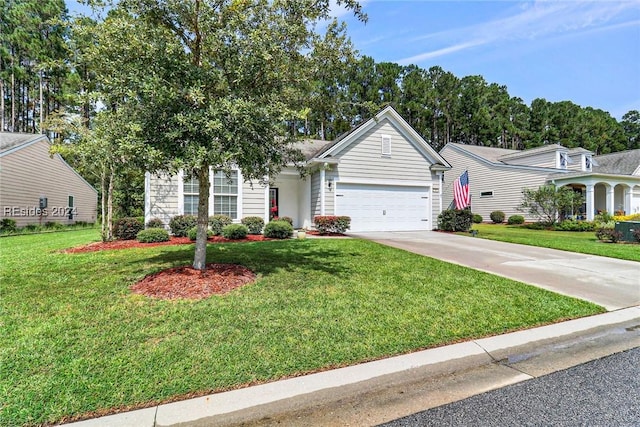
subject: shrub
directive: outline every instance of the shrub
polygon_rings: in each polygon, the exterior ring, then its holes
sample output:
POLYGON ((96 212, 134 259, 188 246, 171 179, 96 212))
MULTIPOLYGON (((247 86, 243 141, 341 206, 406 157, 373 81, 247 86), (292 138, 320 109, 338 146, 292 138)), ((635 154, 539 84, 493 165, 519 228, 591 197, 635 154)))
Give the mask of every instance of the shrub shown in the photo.
POLYGON ((601 212, 594 216, 594 222, 598 224, 605 224, 609 223, 614 222, 614 219, 612 215, 605 211, 606 212, 601 212))
POLYGON ((146 227, 147 229, 156 228, 164 228, 164 223, 158 218, 152 218, 147 222, 146 227))
POLYGON ((632 233, 633 237, 640 243, 640 229, 635 229, 632 233))
POLYGON ((242 224, 231 224, 223 227, 222 232, 223 237, 227 239, 233 240, 237 240, 246 238, 248 231, 248 227, 242 224))
POLYGON ((497 210, 490 213, 490 218, 494 224, 500 224, 504 222, 505 217, 505 213, 501 211, 497 210))
POLYGON ((261 234, 264 227, 264 221, 261 217, 257 217, 253 216, 254 217, 246 217, 241 220, 241 223, 247 227, 249 234, 261 234))
POLYGON ((476 224, 479 224, 483 222, 483 218, 481 215, 477 214, 473 214, 472 217, 472 222, 476 224))
POLYGON ((33 232, 38 231, 42 228, 39 225, 35 224, 27 224, 29 225, 25 225, 23 228, 24 231, 33 232))
POLYGON ((293 219, 290 217, 286 216, 282 216, 280 217, 276 217, 272 218, 272 220, 285 221, 292 225, 293 225, 293 219))
POLYGON ((599 241, 608 242, 614 243, 618 242, 622 237, 622 233, 613 229, 603 227, 598 229, 595 234, 599 241))
MULTIPOLYGON (((187 237, 192 241, 196 241, 197 239, 197 226, 194 226, 187 231, 187 237)), ((208 228, 207 232, 207 236, 208 238, 213 236, 215 234, 210 230, 208 228)))
POLYGON ((131 240, 136 239, 138 232, 144 229, 144 223, 135 217, 126 217, 118 219, 114 224, 113 227, 113 233, 116 238, 122 240, 131 240))
POLYGON ((5 232, 13 232, 17 231, 17 224, 15 220, 8 218, 3 218, 0 222, 0 231, 5 232))
POLYGON ((169 241, 169 235, 168 231, 163 228, 153 227, 143 230, 139 231, 136 237, 137 240, 142 243, 147 243, 162 242, 169 241))
POLYGON ((543 230, 548 229, 551 227, 547 224, 542 222, 535 222, 537 223, 532 223, 524 224, 523 227, 528 229, 537 230, 543 230))
POLYGON ((225 215, 217 214, 219 215, 214 215, 209 217, 209 225, 214 235, 222 235, 222 229, 226 226, 232 224, 232 220, 229 216, 225 215))
POLYGON ((525 219, 524 218, 522 215, 513 215, 508 218, 507 223, 510 225, 516 225, 523 224, 525 219))
POLYGON ((269 238, 284 239, 289 238, 293 232, 293 227, 288 221, 278 220, 268 222, 264 228, 264 235, 269 238))
POLYGON ((170 219, 169 226, 172 234, 177 237, 186 237, 189 230, 197 225, 197 217, 192 215, 177 215, 170 219))
POLYGON ((458 210, 456 209, 450 209, 442 212, 438 217, 438 229, 446 231, 461 231, 465 232, 470 230, 472 222, 473 215, 469 209, 458 210))
POLYGON ((596 228, 596 223, 589 221, 566 220, 554 226, 554 230, 559 231, 577 231, 581 232, 588 231, 594 231, 596 228))
POLYGON ((320 234, 335 233, 343 233, 350 228, 350 224, 351 218, 347 216, 315 216, 314 221, 316 229, 318 230, 320 234))

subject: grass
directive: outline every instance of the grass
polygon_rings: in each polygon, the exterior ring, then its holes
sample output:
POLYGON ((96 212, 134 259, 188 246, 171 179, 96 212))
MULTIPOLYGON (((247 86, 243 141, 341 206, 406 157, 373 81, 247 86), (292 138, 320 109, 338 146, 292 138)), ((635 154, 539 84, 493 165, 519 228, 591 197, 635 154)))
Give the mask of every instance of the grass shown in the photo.
POLYGON ((209 245, 208 261, 240 263, 258 273, 258 281, 228 294, 199 301, 162 301, 131 294, 128 286, 151 272, 191 262, 193 245, 68 254, 57 250, 99 240, 95 230, 67 233, 0 238, 1 327, 0 346, 0 425, 9 426, 50 423, 148 405, 194 394, 203 394, 408 352, 420 349, 603 312, 601 307, 502 278, 365 241, 340 239, 314 239, 209 245))
POLYGON ((587 254, 596 255, 633 261, 640 261, 640 245, 627 243, 616 243, 618 244, 600 242, 595 236, 595 232, 576 232, 541 230, 533 230, 518 226, 512 226, 501 224, 474 224, 472 229, 478 230, 477 237, 493 240, 543 247, 587 254))

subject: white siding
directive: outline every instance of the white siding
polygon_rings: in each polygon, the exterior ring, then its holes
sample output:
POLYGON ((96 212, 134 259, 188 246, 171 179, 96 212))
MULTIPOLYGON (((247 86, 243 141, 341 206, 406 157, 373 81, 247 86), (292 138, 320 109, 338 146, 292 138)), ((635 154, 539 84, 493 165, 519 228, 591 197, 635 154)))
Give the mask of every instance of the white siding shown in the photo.
POLYGON ((72 224, 78 221, 94 223, 97 217, 97 192, 83 179, 58 155, 50 156, 49 151, 50 145, 45 137, 36 142, 4 156, 0 160, 0 218, 13 218, 19 227, 31 224, 54 222, 65 224, 72 224), (39 199, 42 195, 48 199, 48 206, 42 217, 36 210, 39 206, 39 199), (69 196, 73 196, 75 214, 69 220, 67 208, 69 201, 69 196))
POLYGON ((453 183, 459 175, 468 169, 471 198, 471 204, 472 212, 481 215, 485 222, 490 222, 490 212, 497 210, 503 211, 507 218, 512 215, 523 215, 527 221, 534 221, 538 219, 528 216, 526 212, 519 211, 517 208, 522 201, 522 189, 527 188, 535 189, 545 184, 548 171, 542 171, 528 170, 524 168, 511 168, 507 166, 499 166, 489 165, 447 146, 440 153, 452 166, 451 170, 445 172, 445 180, 443 190, 443 208, 447 209, 453 200, 453 183), (493 192, 493 196, 481 197, 481 192, 493 192))
POLYGON ((340 162, 338 168, 340 181, 348 181, 353 178, 360 179, 369 179, 374 178, 379 180, 394 181, 431 181, 430 162, 393 126, 389 120, 384 119, 363 135, 340 152, 338 156, 340 162), (391 137, 391 155, 382 155, 381 147, 382 135, 387 135, 391 137))
POLYGON ((149 193, 147 196, 149 199, 149 211, 145 213, 145 221, 154 218, 158 218, 168 227, 169 222, 172 217, 180 214, 179 192, 178 190, 179 180, 178 176, 170 176, 167 174, 150 174, 149 179, 149 193))
POLYGON ((317 171, 312 174, 311 179, 311 214, 312 218, 318 215, 321 215, 321 209, 320 186, 320 173, 321 172, 317 171))
POLYGON ((265 219, 265 186, 260 183, 258 183, 244 182, 242 189, 242 217, 256 216, 265 219))
POLYGON ((557 167, 556 158, 557 160, 557 151, 551 151, 542 153, 505 160, 505 163, 513 165, 532 166, 538 167, 555 168, 557 167))

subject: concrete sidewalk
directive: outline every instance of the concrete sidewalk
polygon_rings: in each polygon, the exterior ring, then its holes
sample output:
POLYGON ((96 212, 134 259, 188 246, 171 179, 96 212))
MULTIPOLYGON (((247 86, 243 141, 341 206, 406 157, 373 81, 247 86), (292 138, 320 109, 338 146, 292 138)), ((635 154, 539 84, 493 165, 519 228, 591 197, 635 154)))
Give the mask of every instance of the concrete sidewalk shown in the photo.
POLYGON ((640 346, 640 306, 517 332, 417 352, 347 367, 153 407, 69 424, 76 427, 129 426, 206 426, 251 425, 373 425, 415 412, 569 367, 624 350, 640 346), (420 396, 411 396, 417 389, 420 396), (598 342, 611 341, 606 346, 598 342), (367 406, 366 415, 360 411, 367 406))
POLYGON ((416 232, 381 232, 357 233, 352 236, 368 239, 390 246, 480 270, 544 288, 560 294, 571 296, 596 303, 610 310, 640 305, 640 263, 598 256, 509 243, 431 231, 418 231, 416 232))

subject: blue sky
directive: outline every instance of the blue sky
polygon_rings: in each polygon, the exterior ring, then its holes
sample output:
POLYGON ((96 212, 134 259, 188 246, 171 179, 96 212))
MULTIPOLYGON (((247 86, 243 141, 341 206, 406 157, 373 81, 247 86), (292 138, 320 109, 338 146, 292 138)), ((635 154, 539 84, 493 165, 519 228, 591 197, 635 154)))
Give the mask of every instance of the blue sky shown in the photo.
MULTIPOLYGON (((356 48, 361 54, 371 56, 378 62, 386 61, 404 64, 415 64, 425 69, 437 65, 461 78, 468 75, 481 75, 489 82, 507 86, 510 95, 522 98, 527 105, 536 98, 558 101, 568 100, 584 107, 589 106, 607 111, 619 120, 630 109, 640 110, 640 0, 612 1, 563 0, 559 1, 506 1, 360 0, 369 19, 365 25, 336 7, 334 12, 348 23, 348 32, 356 48)), ((71 12, 78 10, 76 0, 66 0, 71 12)))
POLYGON ((370 20, 364 25, 346 14, 341 17, 347 20, 352 41, 361 54, 373 57, 377 62, 386 61, 404 64, 415 64, 425 69, 437 65, 459 77, 481 75, 489 82, 507 86, 510 95, 522 98, 528 105, 536 98, 558 101, 568 100, 585 107, 589 106, 607 111, 618 119, 630 109, 640 110, 640 1, 436 1, 418 0, 408 1, 370 0, 362 2, 370 20))

